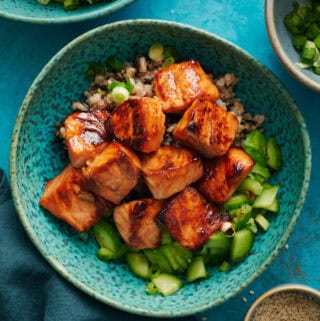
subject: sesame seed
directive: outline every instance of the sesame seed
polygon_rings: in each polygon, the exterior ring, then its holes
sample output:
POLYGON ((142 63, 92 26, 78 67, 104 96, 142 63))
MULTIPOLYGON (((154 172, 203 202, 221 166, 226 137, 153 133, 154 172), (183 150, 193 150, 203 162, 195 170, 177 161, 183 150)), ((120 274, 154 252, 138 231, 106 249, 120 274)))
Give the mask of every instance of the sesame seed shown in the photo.
POLYGON ((285 246, 286 251, 287 250, 289 249, 289 245, 287 243, 285 246))
POLYGON ((247 302, 247 298, 245 297, 244 297, 241 299, 245 302, 247 302))
POLYGON ((278 293, 273 295, 262 302, 257 308, 255 312, 254 317, 252 321, 284 321, 282 320, 291 321, 320 321, 320 303, 314 300, 310 297, 296 292, 287 292, 285 293, 278 293))
POLYGON ((205 316, 204 315, 201 319, 202 321, 206 321, 208 318, 205 316))
POLYGON ((255 292, 253 290, 250 290, 249 292, 252 296, 255 292))

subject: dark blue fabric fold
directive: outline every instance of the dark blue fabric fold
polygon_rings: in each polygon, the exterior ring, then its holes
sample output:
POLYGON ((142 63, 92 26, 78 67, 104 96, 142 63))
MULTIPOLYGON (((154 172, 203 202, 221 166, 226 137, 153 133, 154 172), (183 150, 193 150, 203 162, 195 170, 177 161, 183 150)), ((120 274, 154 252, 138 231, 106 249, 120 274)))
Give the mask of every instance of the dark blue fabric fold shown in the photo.
MULTIPOLYGON (((27 236, 20 222, 13 203, 10 199, 10 190, 4 173, 0 168, 0 292, 0 321, 86 321, 119 320, 124 321, 143 320, 150 320, 150 318, 142 317, 116 310, 101 303, 83 293, 70 284, 57 273, 45 260, 35 248, 27 236)), ((191 317, 180 319, 184 321, 196 320, 191 317)))

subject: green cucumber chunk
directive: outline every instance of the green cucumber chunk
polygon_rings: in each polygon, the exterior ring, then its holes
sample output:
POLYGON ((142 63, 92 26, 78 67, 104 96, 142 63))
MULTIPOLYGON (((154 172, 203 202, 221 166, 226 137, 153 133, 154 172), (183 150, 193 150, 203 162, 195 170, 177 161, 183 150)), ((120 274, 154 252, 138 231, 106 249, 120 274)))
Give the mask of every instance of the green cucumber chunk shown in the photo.
POLYGON ((279 145, 274 137, 270 137, 267 142, 267 165, 271 168, 275 170, 279 170, 282 168, 283 164, 282 152, 281 151, 280 145, 279 145))
POLYGON ((260 182, 253 178, 248 176, 242 181, 238 189, 238 191, 242 193, 246 193, 248 191, 252 192, 253 194, 258 195, 262 192, 263 188, 260 182))
POLYGON ((188 282, 192 282, 197 280, 207 278, 209 275, 207 271, 205 266, 204 259, 202 256, 197 256, 199 257, 195 257, 188 268, 186 272, 186 279, 188 282))
MULTIPOLYGON (((157 293, 159 293, 164 296, 167 296, 172 294, 176 292, 183 287, 183 283, 180 279, 175 276, 171 274, 163 273, 161 273, 152 278, 152 282, 154 285, 157 291, 157 293)), ((152 287, 148 285, 148 287, 152 288, 152 287)))
POLYGON ((158 271, 168 273, 172 273, 174 272, 172 267, 169 261, 166 256, 162 253, 160 249, 156 249, 147 249, 143 251, 143 252, 146 256, 148 260, 151 264, 151 267, 153 271, 158 271))
POLYGON ((255 218, 255 220, 259 227, 265 232, 268 230, 270 224, 268 220, 261 214, 258 214, 255 218))
POLYGON ((233 262, 237 262, 243 259, 247 256, 253 245, 254 237, 254 233, 250 230, 246 228, 243 229, 239 231, 237 231, 233 237, 231 242, 230 257, 233 262))
POLYGON ((150 279, 151 273, 150 265, 146 257, 143 253, 137 253, 133 252, 127 254, 126 257, 127 262, 130 269, 133 274, 140 278, 145 279, 150 279))
POLYGON ((254 161, 259 163, 263 165, 265 165, 266 161, 266 154, 262 153, 261 151, 254 148, 250 146, 243 146, 243 148, 246 152, 246 153, 250 155, 254 161))
POLYGON ((263 134, 260 130, 256 129, 255 129, 248 135, 243 143, 243 146, 246 147, 250 147, 258 151, 263 155, 265 156, 266 154, 266 147, 267 145, 266 140, 263 134))
POLYGON ((275 198, 271 205, 265 208, 269 211, 274 213, 278 213, 279 211, 279 201, 277 197, 275 197, 275 198))
POLYGON ((263 178, 264 178, 264 182, 265 181, 269 179, 271 175, 269 170, 268 168, 264 166, 259 163, 256 163, 251 172, 253 174, 257 174, 263 178))
POLYGON ((215 265, 220 263, 229 256, 229 252, 230 248, 231 238, 225 236, 221 231, 218 231, 213 234, 212 234, 200 253, 204 258, 206 264, 211 265, 215 265))
POLYGON ((100 257, 108 258, 108 255, 106 249, 110 252, 117 258, 121 257, 125 253, 127 249, 126 245, 122 241, 120 236, 115 226, 105 221, 101 221, 94 225, 93 229, 95 238, 100 247, 105 249, 100 253, 100 257))
POLYGON ((234 194, 223 204, 222 208, 227 211, 239 208, 243 205, 245 204, 249 204, 252 202, 246 194, 234 194))
POLYGON ((252 205, 254 209, 255 208, 258 208, 267 209, 271 206, 275 199, 277 195, 279 189, 279 185, 272 185, 274 186, 264 188, 261 194, 256 197, 252 205))

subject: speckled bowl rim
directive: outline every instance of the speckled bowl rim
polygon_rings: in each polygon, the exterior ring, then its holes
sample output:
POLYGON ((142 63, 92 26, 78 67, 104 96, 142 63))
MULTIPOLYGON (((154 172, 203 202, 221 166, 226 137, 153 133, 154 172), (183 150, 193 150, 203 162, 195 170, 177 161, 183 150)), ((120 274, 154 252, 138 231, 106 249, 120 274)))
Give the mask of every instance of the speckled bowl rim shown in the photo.
POLYGON ((307 296, 310 296, 317 299, 320 303, 320 292, 313 288, 305 285, 299 284, 284 284, 275 287, 269 290, 256 299, 253 304, 252 304, 245 317, 244 321, 253 321, 252 318, 253 317, 257 307, 265 300, 270 297, 277 294, 282 293, 291 292, 295 292, 303 294, 307 296))
POLYGON ((267 28, 267 32, 272 46, 277 56, 289 73, 302 83, 311 89, 317 92, 320 92, 320 75, 319 78, 319 82, 316 81, 310 78, 302 72, 299 68, 295 67, 294 63, 289 57, 283 47, 279 38, 277 30, 275 25, 274 14, 274 4, 275 0, 265 0, 265 19, 267 28))
POLYGON ((0 10, 0 18, 6 18, 12 20, 30 23, 41 24, 63 24, 80 22, 82 21, 96 19, 105 16, 121 9, 127 6, 136 0, 117 0, 116 2, 110 3, 112 5, 109 7, 102 7, 97 4, 96 6, 96 10, 88 13, 86 12, 80 13, 69 17, 43 18, 31 17, 7 12, 0 10))
POLYGON ((85 33, 72 41, 63 48, 50 60, 37 77, 31 86, 23 102, 17 118, 12 137, 10 152, 10 175, 13 198, 20 220, 30 238, 36 247, 48 262, 67 280, 84 292, 100 301, 113 307, 131 313, 145 316, 160 317, 180 317, 195 314, 219 305, 239 293, 259 276, 271 263, 285 243, 293 229, 299 217, 309 185, 311 168, 311 150, 309 137, 305 122, 297 106, 285 88, 281 84, 280 80, 273 74, 261 63, 241 48, 224 39, 206 31, 184 24, 170 21, 145 19, 138 19, 136 20, 126 20, 105 25, 94 29, 85 33), (73 276, 69 274, 59 262, 53 258, 46 251, 39 239, 37 238, 27 217, 20 199, 16 173, 17 146, 22 123, 28 108, 30 102, 39 85, 44 78, 66 53, 80 42, 94 36, 99 33, 104 32, 111 28, 132 26, 130 25, 142 25, 148 27, 164 26, 169 25, 179 29, 191 32, 197 36, 221 42, 225 45, 237 51, 243 58, 247 59, 258 68, 262 68, 272 85, 280 87, 283 95, 288 102, 290 107, 296 116, 297 121, 300 125, 296 130, 300 130, 303 141, 305 158, 304 178, 300 194, 297 205, 286 231, 275 249, 272 253, 263 263, 257 271, 240 286, 222 300, 198 306, 196 300, 194 306, 181 312, 169 311, 165 310, 161 311, 157 311, 133 307, 128 305, 124 302, 115 301, 95 292, 90 288, 79 281, 73 276))

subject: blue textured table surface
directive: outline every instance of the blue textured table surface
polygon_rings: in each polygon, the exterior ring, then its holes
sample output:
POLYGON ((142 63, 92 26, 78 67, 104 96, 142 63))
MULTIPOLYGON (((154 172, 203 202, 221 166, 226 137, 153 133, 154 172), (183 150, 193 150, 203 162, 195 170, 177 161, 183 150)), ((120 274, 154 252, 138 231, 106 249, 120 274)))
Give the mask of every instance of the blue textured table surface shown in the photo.
MULTIPOLYGON (((16 116, 18 112, 22 101, 29 87, 36 76, 46 63, 58 50, 75 37, 88 30, 97 26, 114 21, 130 18, 152 18, 172 20, 189 24, 210 31, 235 43, 250 53, 272 70, 281 80, 296 101, 306 121, 310 134, 313 156, 313 162, 311 182, 305 205, 300 218, 286 246, 277 257, 270 267, 252 284, 239 295, 223 305, 196 316, 200 320, 216 320, 222 321, 229 320, 238 321, 242 320, 252 301, 263 292, 276 285, 292 282, 305 284, 320 289, 320 170, 320 95, 308 89, 292 78, 279 62, 272 49, 267 35, 264 18, 264 0, 163 0, 159 1, 143 0, 138 0, 130 6, 110 16, 86 23, 69 25, 53 26, 34 25, 4 20, 0 20, 0 140, 1 144, 0 153, 0 167, 8 173, 10 139, 16 116)), ((109 321, 113 319, 106 316, 109 321)))

